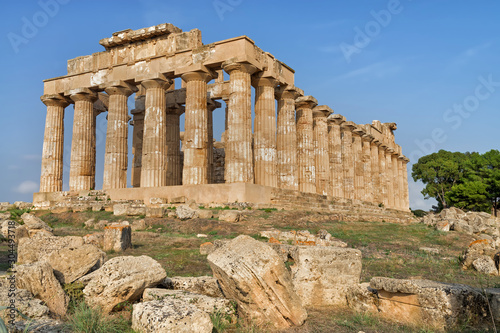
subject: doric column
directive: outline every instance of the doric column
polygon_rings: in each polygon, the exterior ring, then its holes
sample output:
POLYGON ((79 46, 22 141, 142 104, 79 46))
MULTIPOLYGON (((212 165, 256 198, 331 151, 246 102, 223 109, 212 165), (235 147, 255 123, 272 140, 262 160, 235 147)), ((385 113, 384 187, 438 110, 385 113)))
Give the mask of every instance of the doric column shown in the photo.
POLYGON ((373 198, 371 202, 378 204, 382 203, 383 201, 381 193, 380 172, 379 149, 380 142, 377 140, 373 140, 371 143, 371 176, 372 184, 373 198))
POLYGON ((362 136, 365 135, 365 131, 359 126, 353 131, 353 143, 355 176, 354 181, 354 198, 360 200, 365 200, 365 178, 363 157, 362 140, 362 136))
POLYGON ((371 143, 374 138, 371 134, 366 134, 362 136, 362 156, 364 179, 364 195, 365 195, 363 200, 369 202, 375 202, 374 200, 375 192, 373 188, 372 168, 371 143))
POLYGON ((127 101, 128 97, 137 89, 124 82, 113 82, 105 86, 105 91, 109 96, 109 102, 104 164, 103 189, 126 188, 127 184, 128 145, 128 123, 129 119, 127 101))
POLYGON ((394 194, 394 206, 392 206, 396 209, 400 209, 401 205, 400 200, 402 199, 402 195, 400 192, 399 169, 398 162, 399 153, 396 149, 392 154, 392 171, 394 194))
POLYGON ((277 82, 274 78, 257 76, 253 78, 252 83, 255 88, 255 109, 254 132, 254 160, 255 184, 277 187, 276 158, 276 110, 275 89, 277 82))
POLYGON ((388 147, 386 150, 385 156, 386 160, 386 170, 385 175, 386 173, 387 192, 388 204, 387 206, 390 208, 394 208, 395 203, 394 196, 395 198, 394 187, 394 172, 392 160, 392 154, 394 151, 394 149, 388 147))
POLYGON ((407 165, 408 164, 410 160, 406 157, 404 157, 403 160, 403 186, 404 206, 404 210, 409 210, 410 207, 409 196, 408 180, 407 165))
POLYGON ((135 99, 135 109, 131 111, 133 116, 132 123, 133 127, 132 150, 133 157, 132 164, 132 178, 131 182, 133 187, 140 187, 141 174, 142 162, 142 153, 143 137, 144 127, 145 105, 145 95, 140 95, 136 94, 135 99))
POLYGON ((213 111, 221 107, 220 103, 214 100, 210 99, 207 106, 208 110, 208 179, 210 184, 214 183, 215 175, 214 170, 214 150, 213 127, 213 111))
POLYGON ((277 182, 279 188, 298 190, 297 144, 297 135, 295 115, 295 99, 304 93, 299 88, 283 86, 276 91, 276 97, 278 101, 277 130, 277 171, 278 177, 277 182))
POLYGON ((353 142, 352 131, 357 127, 352 121, 342 123, 340 127, 341 131, 342 147, 342 158, 344 194, 344 198, 350 199, 354 199, 354 179, 355 175, 354 168, 354 159, 353 142))
POLYGON ((228 108, 226 137, 225 148, 226 157, 225 164, 225 179, 226 183, 235 183, 239 182, 248 183, 254 183, 253 155, 252 148, 252 134, 251 83, 251 75, 257 71, 257 68, 251 64, 229 61, 223 63, 222 67, 230 76, 230 95, 228 108))
POLYGON ((382 142, 378 142, 379 164, 379 169, 380 191, 380 195, 379 200, 385 207, 389 207, 388 190, 388 181, 386 163, 386 152, 387 146, 382 142))
POLYGON ((397 207, 401 210, 405 210, 406 199, 405 198, 404 182, 403 167, 404 160, 405 156, 399 155, 398 158, 397 162, 398 166, 398 184, 399 190, 398 188, 399 198, 399 207, 397 207))
POLYGON ((45 95, 41 96, 41 100, 47 107, 42 157, 42 163, 40 183, 40 192, 51 192, 62 191, 63 181, 63 161, 64 139, 64 109, 70 104, 68 100, 61 95, 45 95))
POLYGON ((315 167, 314 150, 313 123, 312 110, 317 104, 317 100, 311 96, 303 96, 297 98, 295 102, 297 111, 297 143, 298 159, 299 191, 304 192, 316 193, 316 180, 315 167))
POLYGON ((327 118, 333 111, 331 108, 325 105, 317 106, 313 109, 313 125, 314 151, 315 164, 316 184, 316 192, 319 194, 326 195, 330 194, 331 185, 330 174, 329 152, 328 131, 327 118))
POLYGON ((69 186, 71 191, 89 190, 95 188, 95 179, 93 161, 93 150, 95 146, 95 119, 93 103, 97 100, 97 94, 86 88, 79 88, 69 92, 69 96, 75 103, 73 126, 72 143, 70 165, 70 177, 69 186))
POLYGON ((142 86, 146 89, 145 112, 143 140, 142 162, 141 175, 141 187, 153 187, 166 186, 166 98, 165 93, 167 88, 171 85, 171 81, 163 77, 161 78, 149 79, 141 82, 142 86))
POLYGON ((209 184, 208 154, 208 120, 207 97, 207 83, 215 76, 208 71, 200 71, 184 73, 181 77, 186 83, 185 125, 184 143, 184 148, 183 185, 209 184))
POLYGON ((166 179, 166 185, 169 186, 182 185, 182 177, 180 147, 180 116, 184 111, 184 107, 177 104, 167 105, 166 112, 166 148, 167 152, 166 179))
POLYGON ((330 195, 341 198, 343 196, 343 179, 342 156, 342 149, 341 132, 340 128, 341 124, 345 122, 345 117, 337 114, 331 114, 328 118, 328 134, 330 169, 331 186, 330 195))

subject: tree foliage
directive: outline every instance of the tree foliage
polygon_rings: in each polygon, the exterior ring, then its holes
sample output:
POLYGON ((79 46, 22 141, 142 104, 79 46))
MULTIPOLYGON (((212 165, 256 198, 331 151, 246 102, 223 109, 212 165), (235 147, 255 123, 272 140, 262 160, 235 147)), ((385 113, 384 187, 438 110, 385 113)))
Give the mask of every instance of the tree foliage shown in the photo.
POLYGON ((426 185, 422 192, 426 199, 435 198, 438 202, 438 210, 452 206, 462 209, 478 211, 493 211, 496 216, 500 203, 500 151, 492 150, 484 154, 452 152, 441 150, 440 151, 420 158, 418 162, 413 165, 412 176, 415 181, 420 180, 426 185))

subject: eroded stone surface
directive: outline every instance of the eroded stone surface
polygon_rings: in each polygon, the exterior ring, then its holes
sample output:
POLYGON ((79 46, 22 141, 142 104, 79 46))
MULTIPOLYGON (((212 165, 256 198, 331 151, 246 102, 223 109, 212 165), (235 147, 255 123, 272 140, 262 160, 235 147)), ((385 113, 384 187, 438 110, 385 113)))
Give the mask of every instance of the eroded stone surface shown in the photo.
POLYGON ((32 263, 46 258, 53 252, 64 248, 71 249, 77 248, 83 246, 84 242, 82 237, 74 236, 58 237, 42 233, 38 233, 31 238, 23 238, 19 241, 18 252, 18 263, 23 264, 32 263))
POLYGON ((218 281, 226 297, 236 301, 241 312, 245 317, 250 318, 258 324, 264 324, 269 323, 277 328, 286 328, 302 324, 306 318, 307 314, 301 303, 300 299, 294 291, 290 275, 281 259, 273 250, 263 243, 259 242, 248 236, 241 235, 226 244, 212 253, 207 258, 214 274, 218 281), (278 298, 281 302, 275 302, 278 298))
POLYGON ((193 293, 205 295, 213 297, 223 297, 223 294, 220 288, 216 278, 209 276, 202 276, 198 277, 176 277, 166 278, 162 283, 165 287, 169 289, 180 290, 188 291, 193 293))
POLYGON ((83 277, 80 281, 86 285, 83 291, 85 298, 89 305, 96 306, 100 306, 105 313, 110 313, 117 304, 126 301, 132 302, 140 298, 144 290, 155 286, 165 279, 166 273, 159 263, 147 256, 132 257, 132 256, 114 257, 108 261, 99 269, 83 277))

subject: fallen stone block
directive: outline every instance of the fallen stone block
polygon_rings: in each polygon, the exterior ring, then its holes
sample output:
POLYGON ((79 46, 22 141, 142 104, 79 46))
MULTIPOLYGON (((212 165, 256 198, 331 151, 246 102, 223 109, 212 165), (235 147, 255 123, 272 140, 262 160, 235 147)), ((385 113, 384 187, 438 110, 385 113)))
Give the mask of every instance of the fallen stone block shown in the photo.
POLYGON ((21 215, 21 219, 23 220, 24 224, 25 227, 30 230, 35 229, 42 229, 47 231, 51 233, 53 232, 53 230, 49 225, 39 218, 32 214, 26 213, 25 213, 21 215))
POLYGON ((201 276, 199 277, 176 277, 166 278, 162 283, 162 285, 169 289, 178 290, 188 291, 193 293, 198 294, 206 295, 212 297, 224 297, 216 278, 209 276, 201 276))
POLYGON ((50 311, 59 316, 65 316, 69 302, 69 299, 64 292, 59 282, 54 275, 52 267, 46 262, 37 262, 35 263, 16 266, 15 270, 16 276, 16 286, 21 289, 26 289, 46 304, 50 311))
POLYGON ((241 217, 241 213, 240 211, 232 210, 222 210, 219 214, 218 218, 220 221, 229 222, 237 222, 239 221, 241 217))
POLYGON ((301 301, 294 290, 290 275, 280 257, 267 245, 248 236, 242 235, 232 240, 222 247, 211 253, 207 258, 214 274, 224 294, 230 299, 235 300, 238 304, 238 308, 245 317, 251 319, 258 325, 270 323, 277 329, 282 329, 302 325, 308 314, 302 306, 301 301), (276 302, 277 298, 281 302, 276 302))
POLYGON ((82 237, 75 236, 57 237, 52 235, 48 235, 44 233, 39 233, 30 238, 23 238, 19 240, 18 251, 18 263, 21 264, 33 263, 46 258, 54 251, 65 248, 72 249, 83 246, 84 242, 82 237))
POLYGON ((203 333, 211 333, 213 329, 213 325, 210 318, 209 314, 199 309, 195 306, 184 301, 175 299, 164 299, 135 304, 133 305, 132 318, 132 328, 138 332, 149 333, 171 332, 186 333, 196 332, 203 333))
POLYGON ((196 218, 198 217, 198 212, 197 210, 192 208, 187 205, 179 205, 175 211, 177 219, 184 220, 196 218))
POLYGON ((166 276, 166 272, 158 262, 147 256, 131 257, 133 256, 124 256, 110 259, 99 269, 85 276, 78 280, 85 285, 83 292, 87 303, 92 306, 100 306, 104 313, 110 313, 118 303, 127 301, 133 302, 139 299, 146 288, 150 288, 154 287, 164 280, 166 276))
POLYGON ((132 231, 130 225, 118 223, 114 223, 104 228, 104 233, 103 250, 108 251, 113 250, 117 252, 121 252, 129 248, 132 248, 132 244, 131 237, 132 231))

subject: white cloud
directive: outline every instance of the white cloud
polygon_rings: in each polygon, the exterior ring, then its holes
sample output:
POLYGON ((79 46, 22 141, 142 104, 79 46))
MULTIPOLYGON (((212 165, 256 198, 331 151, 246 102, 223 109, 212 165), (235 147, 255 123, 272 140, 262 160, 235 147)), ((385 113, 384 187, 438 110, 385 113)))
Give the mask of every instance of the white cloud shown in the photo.
POLYGON ((360 78, 360 77, 365 79, 369 77, 383 78, 388 75, 396 73, 400 71, 401 67, 398 65, 393 65, 386 62, 379 62, 360 68, 356 69, 336 77, 332 80, 341 80, 355 78, 360 78))
POLYGON ((410 206, 412 210, 421 209, 427 211, 433 208, 431 207, 438 203, 433 199, 429 199, 425 200, 423 195, 421 192, 424 187, 424 184, 420 182, 417 183, 409 179, 409 190, 410 206))
POLYGON ((461 66, 466 65, 469 61, 470 60, 479 54, 483 51, 489 49, 492 44, 491 42, 487 42, 467 49, 459 54, 457 57, 455 57, 451 63, 452 66, 461 66))
POLYGON ((38 189, 39 185, 33 181, 27 180, 28 181, 24 181, 21 183, 16 187, 14 189, 15 192, 25 194, 36 192, 38 189))

